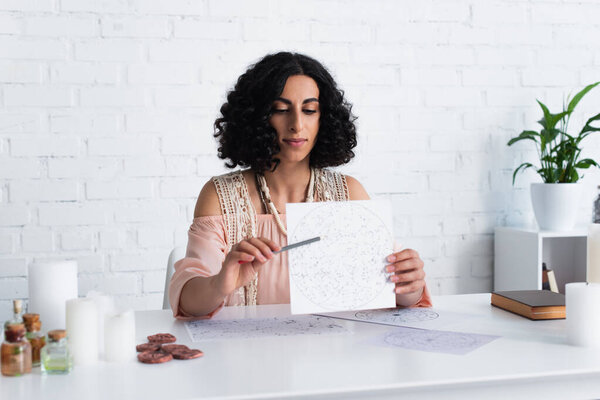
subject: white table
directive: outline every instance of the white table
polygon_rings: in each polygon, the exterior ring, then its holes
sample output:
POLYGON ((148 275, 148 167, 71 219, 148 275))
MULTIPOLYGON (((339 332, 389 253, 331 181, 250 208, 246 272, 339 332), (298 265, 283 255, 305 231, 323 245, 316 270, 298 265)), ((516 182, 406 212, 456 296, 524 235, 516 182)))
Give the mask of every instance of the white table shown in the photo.
MULTIPOLYGON (((206 356, 196 360, 171 362, 155 365, 145 365, 133 360, 128 363, 114 364, 101 362, 96 365, 76 368, 67 376, 40 376, 39 368, 29 375, 16 378, 0 377, 0 398, 4 400, 23 399, 103 399, 165 399, 216 398, 220 399, 293 398, 414 398, 486 398, 600 398, 600 351, 565 345, 565 320, 531 321, 490 306, 490 294, 434 296, 435 310, 465 313, 449 330, 498 335, 502 337, 466 355, 443 354, 376 346, 368 340, 393 328, 388 326, 340 320, 353 333, 338 335, 309 335, 212 341, 192 344, 182 323, 174 320, 169 311, 145 311, 136 313, 138 342, 144 342, 147 335, 159 332, 170 332, 178 336, 178 342, 202 349, 206 356)), ((288 315, 289 305, 277 305, 240 308, 226 308, 216 318, 264 317, 288 315)))

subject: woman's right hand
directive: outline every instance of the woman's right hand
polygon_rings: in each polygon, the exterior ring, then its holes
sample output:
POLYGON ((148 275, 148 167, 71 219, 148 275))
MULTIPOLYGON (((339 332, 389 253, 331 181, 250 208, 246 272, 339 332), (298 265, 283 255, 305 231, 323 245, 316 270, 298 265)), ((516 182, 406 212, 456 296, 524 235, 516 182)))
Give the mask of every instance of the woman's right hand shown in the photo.
POLYGON ((220 273, 216 276, 215 283, 217 288, 224 296, 233 292, 234 290, 246 285, 253 279, 259 268, 274 256, 272 252, 280 250, 280 246, 271 240, 260 237, 242 240, 231 248, 224 261, 220 273))

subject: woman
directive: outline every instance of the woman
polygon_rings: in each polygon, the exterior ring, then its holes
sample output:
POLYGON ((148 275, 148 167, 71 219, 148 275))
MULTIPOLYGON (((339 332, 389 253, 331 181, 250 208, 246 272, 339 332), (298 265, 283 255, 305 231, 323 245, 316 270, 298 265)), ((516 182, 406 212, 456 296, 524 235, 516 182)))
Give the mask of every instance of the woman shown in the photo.
MULTIPOLYGON (((224 305, 243 305, 289 303, 289 284, 286 252, 274 255, 274 251, 287 243, 284 211, 286 203, 333 200, 337 201, 370 199, 358 180, 326 169, 347 163, 355 156, 352 150, 356 145, 356 131, 350 105, 345 100, 332 77, 320 63, 304 55, 283 52, 267 56, 251 67, 240 77, 221 109, 222 116, 215 121, 215 136, 219 141, 219 157, 226 160, 229 168, 240 166, 249 168, 213 178, 203 188, 198 198, 190 231, 186 257, 176 263, 169 294, 174 316, 181 319, 209 318, 224 305)), ((395 284, 397 304, 401 306, 431 306, 430 297, 425 286, 423 263, 416 251, 408 249, 389 255, 386 268, 395 284)))

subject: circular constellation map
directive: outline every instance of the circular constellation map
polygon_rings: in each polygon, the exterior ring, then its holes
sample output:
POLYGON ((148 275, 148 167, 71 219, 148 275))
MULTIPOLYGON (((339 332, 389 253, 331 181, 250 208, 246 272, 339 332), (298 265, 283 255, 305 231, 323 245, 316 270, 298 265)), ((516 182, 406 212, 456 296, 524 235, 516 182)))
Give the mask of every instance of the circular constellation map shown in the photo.
POLYGON ((395 346, 418 350, 427 349, 431 351, 446 351, 449 349, 469 349, 480 344, 478 340, 471 335, 462 333, 435 331, 419 330, 414 332, 400 331, 388 333, 384 338, 385 343, 395 346))
POLYGON ((381 219, 366 207, 352 202, 331 202, 323 204, 306 214, 296 226, 289 239, 291 243, 320 235, 320 241, 289 251, 290 273, 294 284, 298 289, 310 302, 328 310, 357 309, 375 299, 386 288, 385 257, 392 252, 393 236, 381 219))
POLYGON ((383 309, 377 310, 360 311, 355 314, 356 318, 366 321, 384 323, 395 325, 404 323, 421 322, 437 319, 440 315, 434 311, 423 309, 383 309))

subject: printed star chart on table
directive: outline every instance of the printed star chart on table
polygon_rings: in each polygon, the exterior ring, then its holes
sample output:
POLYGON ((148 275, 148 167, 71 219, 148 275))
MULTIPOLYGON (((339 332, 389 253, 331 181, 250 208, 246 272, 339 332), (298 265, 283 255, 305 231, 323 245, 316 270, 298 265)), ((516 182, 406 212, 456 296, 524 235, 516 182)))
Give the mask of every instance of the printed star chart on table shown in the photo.
POLYGON ((263 318, 253 319, 236 319, 228 320, 210 319, 185 322, 185 326, 188 333, 193 342, 210 340, 231 339, 243 339, 276 336, 309 335, 318 335, 350 333, 345 327, 339 324, 333 319, 327 317, 308 315, 303 315, 299 316, 263 318))
POLYGON ((377 345, 391 347, 397 347, 411 350, 462 355, 466 354, 500 337, 499 336, 448 331, 422 329, 403 327, 398 327, 375 339, 371 342, 377 345))
POLYGON ((321 241, 289 250, 289 269, 291 310, 293 314, 313 313, 391 307, 395 306, 394 284, 390 282, 385 271, 386 257, 393 252, 393 242, 391 208, 389 202, 380 200, 358 201, 303 203, 291 203, 286 205, 286 213, 288 228, 288 243, 293 243, 319 236, 321 241))
POLYGON ((421 329, 438 329, 451 327, 456 324, 456 320, 463 320, 470 316, 460 313, 444 311, 444 312, 439 311, 434 308, 387 308, 381 309, 327 313, 319 313, 319 315, 335 318, 364 322, 387 325, 418 328, 421 329))
POLYGON ((347 320, 393 326, 398 327, 369 341, 370 343, 381 346, 402 348, 412 350, 463 355, 468 353, 498 338, 500 336, 487 335, 464 332, 440 330, 440 328, 457 328, 457 321, 464 321, 471 316, 460 313, 445 311, 439 311, 434 308, 389 308, 383 309, 329 313, 322 313, 318 315, 347 320))

